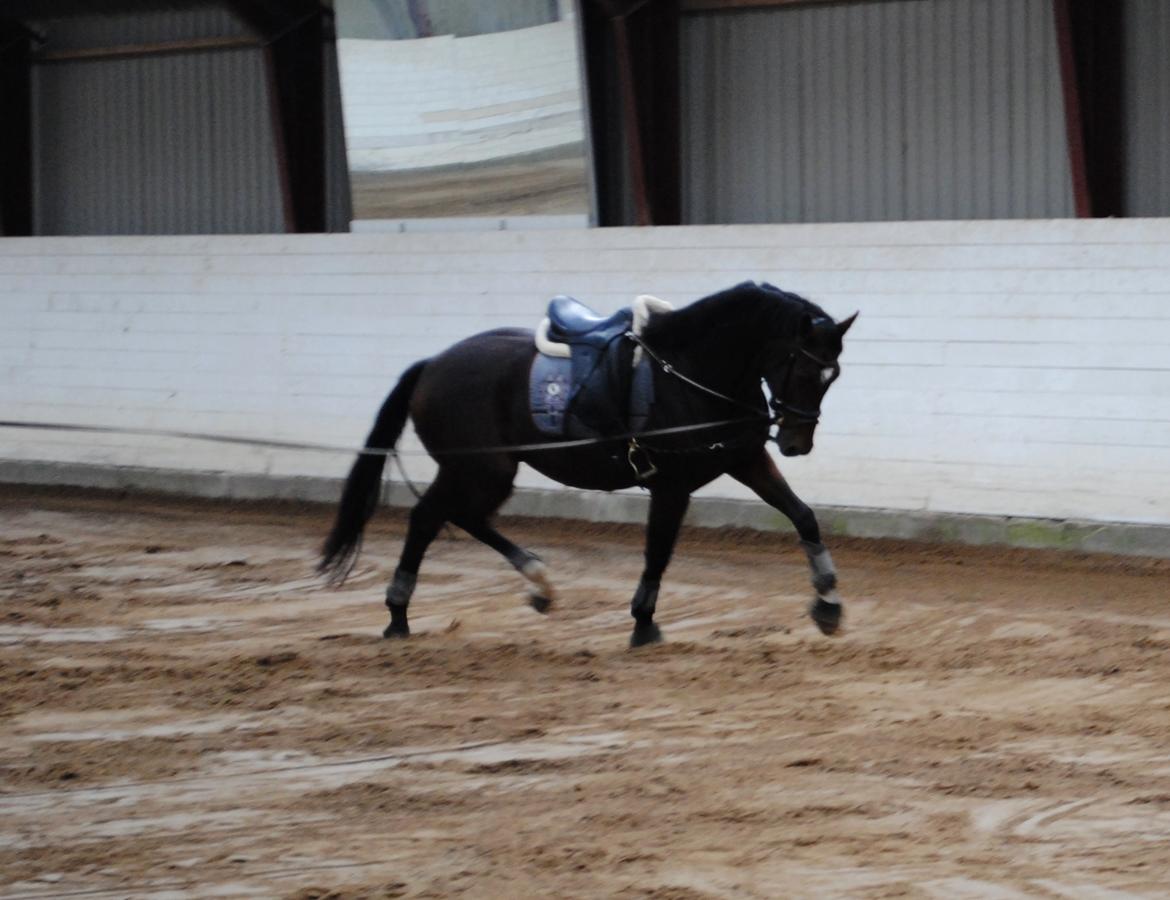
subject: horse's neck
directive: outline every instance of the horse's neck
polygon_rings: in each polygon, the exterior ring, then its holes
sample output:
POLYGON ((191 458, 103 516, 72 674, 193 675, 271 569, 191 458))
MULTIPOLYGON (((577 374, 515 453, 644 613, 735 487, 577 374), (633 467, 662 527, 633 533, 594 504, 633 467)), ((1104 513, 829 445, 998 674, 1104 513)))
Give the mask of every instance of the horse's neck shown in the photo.
POLYGON ((675 360, 671 360, 681 371, 710 387, 725 393, 742 392, 757 385, 762 373, 754 371, 759 357, 760 334, 749 322, 726 321, 678 345, 674 352, 675 360))

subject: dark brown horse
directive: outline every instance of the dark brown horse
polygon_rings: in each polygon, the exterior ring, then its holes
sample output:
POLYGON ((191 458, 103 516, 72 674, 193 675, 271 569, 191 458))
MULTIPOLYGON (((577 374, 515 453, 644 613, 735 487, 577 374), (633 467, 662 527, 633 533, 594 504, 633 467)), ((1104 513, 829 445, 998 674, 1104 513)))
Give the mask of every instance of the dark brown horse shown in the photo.
MULTIPOLYGON (((533 607, 546 612, 555 596, 544 565, 534 554, 512 543, 492 527, 491 517, 510 495, 520 462, 568 486, 611 491, 641 483, 651 493, 644 569, 632 601, 632 647, 662 638, 653 619, 660 585, 692 492, 726 472, 792 520, 808 558, 816 597, 809 610, 822 633, 833 634, 842 620, 835 569, 812 510, 793 493, 766 450, 771 424, 777 424, 776 442, 785 457, 810 453, 823 396, 838 374, 842 339, 856 316, 838 323, 810 301, 768 285, 746 282, 675 311, 653 316, 641 336, 644 351, 654 358, 654 403, 643 432, 698 425, 696 429, 640 438, 641 466, 631 466, 629 437, 602 439, 586 446, 541 449, 536 446, 557 441, 535 428, 528 404, 528 382, 535 351, 533 331, 503 328, 471 337, 409 368, 383 404, 365 445, 369 450, 392 450, 410 417, 423 444, 439 465, 437 476, 412 511, 402 556, 385 598, 392 616, 385 637, 409 636, 407 609, 425 551, 445 523, 451 522, 502 554, 528 581, 533 607)), ((385 453, 360 454, 349 475, 319 568, 335 581, 344 580, 360 548, 361 536, 379 497, 385 453)), ((614 352, 634 354, 633 339, 614 352)))

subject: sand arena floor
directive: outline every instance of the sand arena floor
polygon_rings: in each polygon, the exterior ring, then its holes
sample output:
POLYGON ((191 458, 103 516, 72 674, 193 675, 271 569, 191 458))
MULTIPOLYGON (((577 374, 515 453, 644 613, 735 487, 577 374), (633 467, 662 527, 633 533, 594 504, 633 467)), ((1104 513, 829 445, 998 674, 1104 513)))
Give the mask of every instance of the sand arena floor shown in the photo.
POLYGON ((824 639, 803 615, 809 592, 802 553, 790 537, 686 532, 664 586, 659 615, 669 643, 629 652, 627 604, 642 563, 638 529, 525 522, 506 529, 545 557, 561 590, 561 604, 545 619, 524 605, 520 578, 492 553, 467 538, 439 538, 426 562, 412 609, 416 636, 406 643, 382 641, 382 595, 402 538, 402 514, 380 513, 354 576, 341 591, 321 588, 310 568, 332 511, 312 506, 257 506, 2 488, 0 510, 0 897, 648 897, 1164 898, 1170 891, 1170 569, 1168 562, 847 540, 833 546, 849 605, 846 635, 824 639))

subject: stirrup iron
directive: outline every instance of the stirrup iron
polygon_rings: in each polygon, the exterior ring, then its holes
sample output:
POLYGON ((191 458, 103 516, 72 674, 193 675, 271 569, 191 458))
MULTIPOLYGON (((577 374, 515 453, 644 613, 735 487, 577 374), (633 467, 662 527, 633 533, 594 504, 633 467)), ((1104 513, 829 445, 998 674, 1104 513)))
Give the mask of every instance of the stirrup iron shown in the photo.
POLYGON ((659 471, 650 458, 646 450, 634 439, 629 439, 627 459, 635 474, 636 479, 641 482, 647 481, 659 471))

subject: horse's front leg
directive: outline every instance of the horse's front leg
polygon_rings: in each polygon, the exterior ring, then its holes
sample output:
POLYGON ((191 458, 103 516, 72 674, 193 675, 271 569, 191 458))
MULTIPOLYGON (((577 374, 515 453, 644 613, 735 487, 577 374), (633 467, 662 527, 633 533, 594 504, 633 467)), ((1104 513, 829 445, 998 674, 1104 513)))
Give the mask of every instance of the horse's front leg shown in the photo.
POLYGON ((631 647, 660 642, 662 638, 661 631, 653 620, 662 576, 670 561, 681 524, 689 503, 689 493, 683 490, 666 486, 658 486, 651 489, 650 509, 646 535, 645 564, 641 579, 631 604, 631 614, 636 621, 630 640, 631 647))
POLYGON ((792 490, 767 452, 762 448, 757 457, 727 473, 758 494, 763 500, 783 513, 795 526, 808 559, 816 597, 809 609, 810 615, 820 630, 827 635, 837 633, 842 617, 842 605, 837 592, 837 573, 829 551, 821 541, 819 527, 814 513, 792 490))

